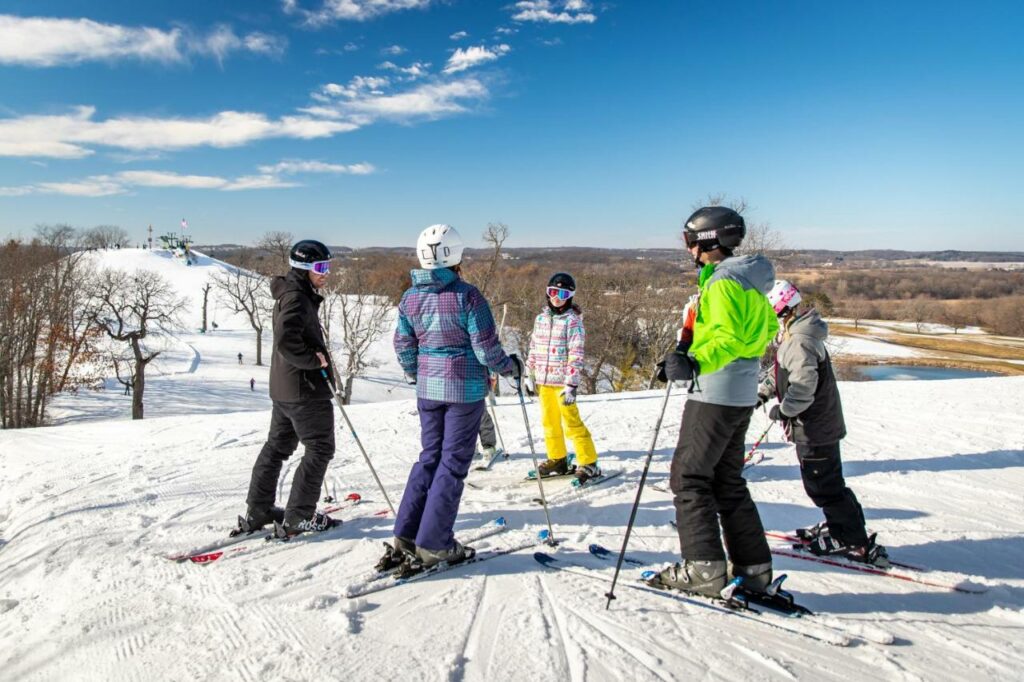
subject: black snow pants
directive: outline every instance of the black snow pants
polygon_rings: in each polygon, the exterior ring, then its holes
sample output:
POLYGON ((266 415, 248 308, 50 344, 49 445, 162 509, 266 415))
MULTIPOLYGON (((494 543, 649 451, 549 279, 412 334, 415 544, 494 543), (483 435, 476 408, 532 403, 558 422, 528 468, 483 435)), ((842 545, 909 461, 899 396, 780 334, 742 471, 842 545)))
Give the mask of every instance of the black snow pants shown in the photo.
POLYGON ((674 497, 681 552, 685 560, 722 560, 726 558, 722 545, 723 535, 729 558, 737 565, 747 566, 771 562, 771 556, 761 520, 742 474, 745 437, 754 407, 734 407, 717 405, 689 400, 685 405, 679 439, 672 461, 670 482, 674 497))
POLYGON ((327 467, 335 452, 334 409, 331 400, 311 400, 303 402, 286 402, 274 401, 268 438, 257 458, 253 468, 247 502, 250 511, 263 512, 273 506, 276 496, 276 489, 283 462, 292 455, 300 442, 305 446, 305 453, 294 474, 285 516, 286 523, 293 525, 310 518, 314 514, 327 467))
POLYGON ((839 442, 816 446, 797 444, 796 450, 799 461, 804 489, 815 505, 822 509, 831 535, 845 545, 861 546, 867 543, 865 520, 861 506, 852 490, 846 486, 843 474, 839 442))

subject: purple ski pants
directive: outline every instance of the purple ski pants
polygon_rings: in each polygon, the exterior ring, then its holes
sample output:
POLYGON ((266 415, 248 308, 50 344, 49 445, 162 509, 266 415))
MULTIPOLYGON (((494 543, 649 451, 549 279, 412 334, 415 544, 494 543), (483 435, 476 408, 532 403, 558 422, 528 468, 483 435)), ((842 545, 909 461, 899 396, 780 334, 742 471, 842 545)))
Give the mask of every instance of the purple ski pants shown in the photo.
POLYGON ((415 541, 416 546, 431 550, 441 550, 451 548, 454 542, 453 528, 463 491, 463 482, 471 465, 481 418, 485 410, 484 400, 470 403, 449 403, 420 398, 417 402, 420 417, 422 451, 419 459, 412 467, 397 515, 394 532, 397 537, 415 541))

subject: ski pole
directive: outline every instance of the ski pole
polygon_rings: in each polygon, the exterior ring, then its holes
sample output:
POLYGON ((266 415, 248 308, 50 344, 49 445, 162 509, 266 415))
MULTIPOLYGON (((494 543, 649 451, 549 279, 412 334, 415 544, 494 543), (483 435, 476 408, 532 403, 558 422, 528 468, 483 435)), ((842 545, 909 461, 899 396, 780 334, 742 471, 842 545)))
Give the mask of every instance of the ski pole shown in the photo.
POLYGON ((496 407, 496 400, 493 391, 488 394, 491 410, 492 420, 494 424, 496 433, 504 455, 504 459, 509 459, 509 454, 504 444, 497 418, 496 407))
POLYGON ((671 392, 672 382, 668 381, 664 399, 658 419, 656 423, 653 438, 648 452, 635 499, 628 522, 622 547, 619 554, 610 590, 605 596, 607 597, 606 610, 610 608, 611 601, 616 598, 614 592, 626 552, 632 529, 634 524, 648 472, 652 460, 658 437, 671 392))
POLYGON ((321 373, 329 387, 350 432, 365 460, 375 480, 378 487, 382 493, 393 516, 395 516, 396 512, 386 491, 381 481, 346 412, 341 396, 337 391, 334 385, 329 378, 326 369, 321 369, 321 373))
POLYGON ((522 381, 521 376, 515 378, 515 384, 521 407, 528 438, 529 445, 533 461, 542 504, 548 528, 548 537, 545 543, 553 547, 558 544, 554 536, 553 529, 543 485, 537 457, 530 428, 529 421, 522 389, 522 381))
POLYGON ((774 421, 769 421, 769 423, 747 454, 744 459, 744 463, 749 462, 752 458, 754 453, 760 445, 771 429, 774 424, 774 421))

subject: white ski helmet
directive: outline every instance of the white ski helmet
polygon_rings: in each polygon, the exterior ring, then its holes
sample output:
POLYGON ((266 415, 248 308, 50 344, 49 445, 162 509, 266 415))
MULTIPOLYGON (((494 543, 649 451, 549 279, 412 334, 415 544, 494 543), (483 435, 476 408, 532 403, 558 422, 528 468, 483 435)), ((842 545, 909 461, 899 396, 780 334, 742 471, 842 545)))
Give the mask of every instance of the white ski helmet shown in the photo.
POLYGON ((451 226, 444 224, 435 224, 425 229, 420 235, 417 241, 417 255, 422 268, 430 270, 451 267, 457 265, 461 262, 464 248, 463 242, 458 232, 451 226))
POLYGON ((802 298, 800 293, 796 286, 787 280, 776 280, 773 287, 767 296, 769 301, 777 315, 781 315, 786 311, 795 307, 800 304, 802 298))

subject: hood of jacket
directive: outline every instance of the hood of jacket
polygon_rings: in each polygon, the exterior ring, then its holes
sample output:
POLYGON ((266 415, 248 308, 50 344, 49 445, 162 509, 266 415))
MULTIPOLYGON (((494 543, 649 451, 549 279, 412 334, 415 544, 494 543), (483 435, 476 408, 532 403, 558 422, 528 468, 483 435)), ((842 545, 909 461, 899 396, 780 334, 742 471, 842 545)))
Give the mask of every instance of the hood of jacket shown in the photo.
POLYGON ((819 341, 824 342, 828 335, 828 326, 817 310, 812 308, 804 313, 792 319, 787 326, 786 331, 789 336, 793 336, 800 335, 807 336, 819 341))
POLYGON ((411 280, 414 287, 421 291, 432 292, 438 292, 459 279, 458 275, 449 268, 440 268, 438 269, 414 269, 410 271, 411 280))
POLYGON ((775 271, 770 261, 762 255, 742 255, 744 256, 729 257, 711 267, 707 266, 702 270, 701 277, 702 282, 713 274, 719 278, 729 277, 739 281, 767 295, 774 285, 775 277, 775 271))

